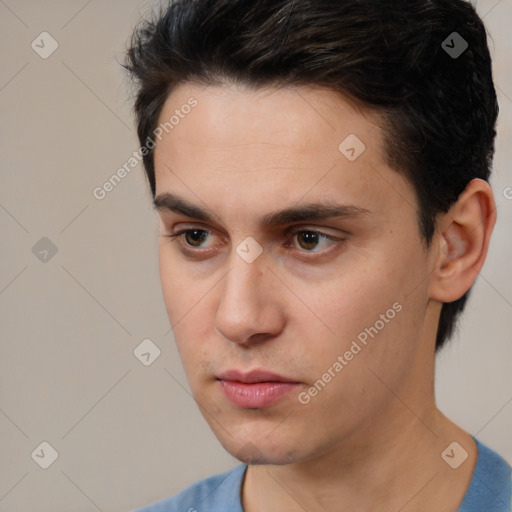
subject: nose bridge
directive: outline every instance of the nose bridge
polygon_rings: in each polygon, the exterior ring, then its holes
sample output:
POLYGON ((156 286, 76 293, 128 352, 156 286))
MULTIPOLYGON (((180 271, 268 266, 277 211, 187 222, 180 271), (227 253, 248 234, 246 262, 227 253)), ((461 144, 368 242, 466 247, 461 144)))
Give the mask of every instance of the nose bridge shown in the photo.
POLYGON ((216 329, 226 338, 233 342, 244 343, 255 333, 266 333, 273 332, 276 327, 276 312, 272 310, 272 305, 269 295, 269 283, 270 273, 267 268, 267 262, 262 254, 253 260, 245 257, 247 248, 243 243, 233 250, 230 260, 230 269, 225 277, 216 314, 216 329))
POLYGON ((258 307, 260 290, 264 285, 265 280, 263 275, 265 263, 262 255, 251 262, 249 262, 237 253, 244 246, 240 244, 236 251, 233 251, 230 261, 230 270, 226 276, 222 296, 222 302, 227 305, 229 303, 232 313, 237 310, 241 311, 245 308, 249 308, 253 309, 258 307))

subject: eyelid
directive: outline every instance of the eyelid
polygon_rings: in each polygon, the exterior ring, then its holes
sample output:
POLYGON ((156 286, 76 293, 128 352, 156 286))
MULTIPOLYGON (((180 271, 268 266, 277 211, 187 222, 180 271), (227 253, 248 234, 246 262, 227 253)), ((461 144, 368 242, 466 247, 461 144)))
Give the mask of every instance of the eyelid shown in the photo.
POLYGON ((287 246, 291 246, 302 258, 316 258, 327 257, 340 248, 340 247, 346 240, 346 236, 336 236, 329 234, 324 231, 317 228, 312 228, 305 226, 299 226, 295 229, 292 229, 289 233, 287 230, 288 237, 293 237, 299 233, 306 232, 312 232, 326 239, 331 242, 330 247, 321 251, 309 251, 297 248, 291 244, 287 244, 287 246), (311 256, 307 255, 311 254, 311 256))
MULTIPOLYGON (((294 225, 285 229, 286 236, 291 236, 301 232, 313 232, 323 236, 329 239, 336 240, 344 240, 348 234, 347 232, 343 232, 343 234, 337 235, 330 234, 323 230, 321 227, 313 225, 309 226, 298 225, 294 225)), ((188 227, 183 227, 177 232, 168 234, 167 236, 172 237, 176 237, 193 230, 204 231, 210 234, 214 233, 216 231, 208 227, 197 226, 192 226, 188 227)))
MULTIPOLYGON (((287 238, 293 237, 299 233, 306 232, 312 232, 332 242, 330 247, 321 251, 309 251, 298 248, 288 241, 285 247, 290 247, 304 258, 315 258, 326 257, 338 249, 346 240, 346 235, 336 236, 329 234, 315 226, 294 225, 285 230, 287 238), (311 256, 306 255, 311 254, 311 256)), ((196 226, 185 227, 174 233, 166 235, 174 240, 179 237, 183 252, 199 256, 212 251, 212 247, 195 247, 182 242, 182 236, 193 230, 202 231, 211 234, 214 230, 196 225, 196 226)))
MULTIPOLYGON (((337 239, 344 238, 350 234, 346 231, 337 229, 338 235, 329 234, 325 229, 336 229, 334 228, 329 228, 313 224, 308 225, 306 224, 293 224, 284 228, 284 232, 286 235, 293 234, 304 231, 310 231, 337 239)), ((179 223, 183 225, 176 234, 181 234, 184 232, 191 230, 198 230, 205 231, 211 234, 217 232, 218 230, 209 226, 205 226, 200 224, 193 224, 189 225, 186 223, 179 223)))
MULTIPOLYGON (((195 231, 203 231, 209 234, 213 233, 211 230, 198 227, 189 227, 185 228, 179 230, 174 233, 167 234, 165 236, 174 240, 177 239, 182 239, 183 235, 187 234, 188 232, 195 231)), ((204 248, 199 247, 195 247, 188 245, 184 245, 182 244, 185 249, 188 249, 194 252, 198 252, 206 250, 204 248)))
POLYGON ((297 226, 292 226, 288 229, 286 231, 287 234, 294 235, 301 232, 313 232, 331 239, 343 239, 346 237, 346 233, 335 235, 329 233, 325 231, 323 227, 312 225, 299 225, 297 226))

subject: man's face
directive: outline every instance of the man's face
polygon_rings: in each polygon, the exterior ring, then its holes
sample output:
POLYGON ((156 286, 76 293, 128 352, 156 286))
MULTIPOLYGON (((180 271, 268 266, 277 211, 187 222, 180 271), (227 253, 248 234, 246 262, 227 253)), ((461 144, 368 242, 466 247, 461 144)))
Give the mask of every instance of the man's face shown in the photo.
POLYGON ((157 142, 155 151, 156 191, 161 222, 160 271, 165 301, 175 338, 194 397, 214 433, 229 452, 243 460, 277 465, 303 461, 348 447, 347 440, 370 439, 376 429, 393 431, 404 405, 395 397, 421 408, 421 388, 431 382, 432 364, 425 355, 432 355, 435 330, 428 294, 428 276, 433 267, 431 255, 424 249, 417 222, 417 201, 411 184, 385 164, 382 135, 375 116, 361 111, 332 91, 309 88, 252 91, 231 86, 206 87, 184 83, 167 100, 159 120, 163 124, 174 115, 173 128, 157 142), (282 210, 299 209, 311 204, 341 207, 339 215, 320 218, 275 215, 282 210), (170 198, 169 193, 209 213, 209 220, 171 210, 170 198), (272 372, 289 383, 267 383, 279 377, 256 375, 257 383, 242 383, 252 371, 272 372), (184 109, 192 96, 198 104, 184 109), (166 235, 191 230, 174 239, 166 235), (225 375, 231 369, 241 374, 225 375))

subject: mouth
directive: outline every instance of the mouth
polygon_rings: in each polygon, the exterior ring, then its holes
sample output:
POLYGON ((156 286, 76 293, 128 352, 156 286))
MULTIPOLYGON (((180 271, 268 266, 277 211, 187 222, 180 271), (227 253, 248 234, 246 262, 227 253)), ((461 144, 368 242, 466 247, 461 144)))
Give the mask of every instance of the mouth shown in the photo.
POLYGON ((246 373, 235 370, 228 370, 219 375, 217 378, 227 400, 234 405, 240 408, 253 409, 262 409, 270 406, 276 403, 287 395, 301 383, 284 376, 263 370, 256 370, 246 373))

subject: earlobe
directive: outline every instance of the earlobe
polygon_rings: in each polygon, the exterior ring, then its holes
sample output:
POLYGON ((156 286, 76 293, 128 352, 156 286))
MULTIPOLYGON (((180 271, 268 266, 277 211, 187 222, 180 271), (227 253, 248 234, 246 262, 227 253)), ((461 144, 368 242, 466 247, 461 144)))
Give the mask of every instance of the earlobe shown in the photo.
POLYGON ((430 298, 443 302, 452 302, 458 299, 467 292, 474 282, 484 263, 488 250, 491 234, 496 221, 496 209, 493 192, 488 183, 479 179, 474 179, 468 185, 457 201, 448 212, 438 219, 437 230, 432 243, 432 248, 435 252, 435 266, 432 273, 430 283, 430 298))

